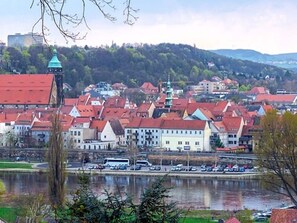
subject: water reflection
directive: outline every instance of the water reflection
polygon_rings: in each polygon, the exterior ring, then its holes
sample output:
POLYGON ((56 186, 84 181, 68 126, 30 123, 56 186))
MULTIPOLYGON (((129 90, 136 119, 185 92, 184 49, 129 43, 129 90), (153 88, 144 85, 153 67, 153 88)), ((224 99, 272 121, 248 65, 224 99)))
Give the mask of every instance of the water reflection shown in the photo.
MULTIPOLYGON (((283 196, 264 190, 258 180, 235 180, 213 179, 173 178, 168 178, 165 182, 165 186, 173 188, 170 192, 172 201, 177 201, 179 206, 198 209, 202 208, 222 210, 234 210, 247 208, 252 209, 266 210, 268 208, 276 207, 283 202, 289 201, 283 196)), ((133 196, 136 203, 143 192, 155 179, 154 177, 138 176, 111 176, 113 175, 100 176, 96 175, 91 177, 91 184, 94 191, 98 196, 102 196, 105 190, 115 193, 120 191, 123 195, 127 194, 133 196)), ((40 173, 0 173, 0 177, 6 185, 7 193, 13 194, 34 193, 47 193, 47 175, 40 173)), ((76 175, 68 175, 67 180, 67 188, 68 192, 75 190, 78 186, 78 180, 76 175)))

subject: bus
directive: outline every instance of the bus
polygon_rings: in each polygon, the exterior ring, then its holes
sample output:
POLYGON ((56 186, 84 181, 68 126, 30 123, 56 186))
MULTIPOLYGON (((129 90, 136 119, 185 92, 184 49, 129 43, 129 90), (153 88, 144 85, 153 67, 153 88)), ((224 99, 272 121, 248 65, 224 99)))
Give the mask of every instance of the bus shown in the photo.
POLYGON ((147 160, 137 160, 136 162, 136 166, 137 165, 145 167, 152 166, 152 164, 147 160))
POLYGON ((122 165, 129 166, 130 166, 130 164, 129 159, 125 158, 106 158, 104 159, 104 163, 103 165, 107 167, 118 166, 122 165))

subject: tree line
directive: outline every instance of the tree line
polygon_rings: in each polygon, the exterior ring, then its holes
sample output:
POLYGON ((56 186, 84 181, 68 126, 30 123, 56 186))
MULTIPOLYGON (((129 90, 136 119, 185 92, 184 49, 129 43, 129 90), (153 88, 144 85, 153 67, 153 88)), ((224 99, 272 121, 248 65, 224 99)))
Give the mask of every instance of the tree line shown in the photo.
MULTIPOLYGON (((150 82, 156 86, 160 80, 167 81, 168 75, 175 84, 182 88, 189 84, 195 84, 204 79, 210 79, 214 76, 236 80, 242 85, 255 84, 278 88, 285 81, 294 79, 295 74, 288 70, 268 65, 247 61, 232 59, 218 55, 209 51, 199 49, 193 46, 178 44, 164 44, 153 45, 145 44, 135 46, 130 44, 125 44, 121 46, 116 45, 97 47, 56 47, 58 52, 58 57, 62 64, 64 73, 64 81, 69 84, 79 92, 87 85, 105 81, 112 84, 120 81, 130 87, 139 87, 145 82, 150 82), (267 82, 267 76, 273 81, 267 82)), ((1 49, 0 73, 24 73, 29 74, 42 73, 46 73, 48 63, 52 56, 52 47, 42 46, 32 46, 28 48, 23 48, 5 47, 1 49)))

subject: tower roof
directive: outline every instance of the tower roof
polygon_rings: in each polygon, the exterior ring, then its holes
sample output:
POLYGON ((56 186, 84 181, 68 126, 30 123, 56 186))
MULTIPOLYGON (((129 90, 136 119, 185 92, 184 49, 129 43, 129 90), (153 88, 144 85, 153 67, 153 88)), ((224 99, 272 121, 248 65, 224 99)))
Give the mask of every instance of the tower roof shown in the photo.
POLYGON ((51 60, 50 60, 48 64, 48 68, 62 68, 61 62, 59 60, 57 56, 57 52, 55 48, 53 51, 53 56, 51 60))

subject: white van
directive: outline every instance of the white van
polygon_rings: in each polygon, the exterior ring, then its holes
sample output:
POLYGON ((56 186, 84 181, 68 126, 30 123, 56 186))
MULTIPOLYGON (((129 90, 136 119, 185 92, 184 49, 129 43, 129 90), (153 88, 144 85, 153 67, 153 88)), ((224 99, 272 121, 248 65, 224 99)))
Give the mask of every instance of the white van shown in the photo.
POLYGON ((137 165, 145 167, 149 167, 153 165, 147 160, 137 160, 136 162, 136 166, 137 165))

